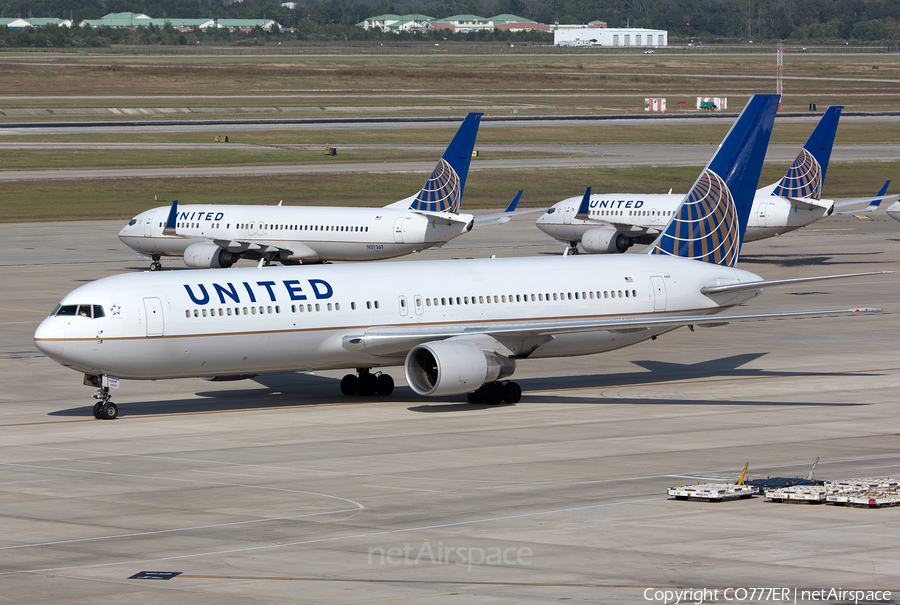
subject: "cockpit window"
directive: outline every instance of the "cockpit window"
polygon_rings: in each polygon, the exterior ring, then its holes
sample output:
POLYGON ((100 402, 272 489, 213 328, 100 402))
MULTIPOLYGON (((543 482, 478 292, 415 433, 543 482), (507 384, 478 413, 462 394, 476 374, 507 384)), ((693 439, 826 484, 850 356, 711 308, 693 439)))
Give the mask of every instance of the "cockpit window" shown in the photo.
POLYGON ((547 214, 552 214, 554 213, 556 208, 555 207, 551 207, 547 212, 547 214))
POLYGON ((99 318, 105 316, 102 305, 95 305, 84 304, 80 305, 58 305, 51 316, 76 316, 88 318, 99 318))
POLYGON ((128 226, 132 226, 136 224, 138 219, 134 218, 129 221, 128 226))

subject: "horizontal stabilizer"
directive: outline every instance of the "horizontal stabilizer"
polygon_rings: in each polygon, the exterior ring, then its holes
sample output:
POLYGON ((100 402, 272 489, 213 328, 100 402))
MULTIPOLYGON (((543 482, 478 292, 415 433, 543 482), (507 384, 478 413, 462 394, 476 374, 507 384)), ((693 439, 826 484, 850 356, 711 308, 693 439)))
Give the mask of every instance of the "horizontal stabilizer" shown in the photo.
POLYGON ((868 206, 862 209, 854 209, 835 212, 833 213, 839 215, 865 213, 871 212, 879 208, 882 201, 893 202, 900 199, 900 194, 885 195, 891 180, 887 180, 875 197, 860 198, 840 200, 834 202, 834 207, 836 208, 860 204, 868 202, 868 206))
POLYGON ((721 294, 762 289, 772 287, 819 281, 865 276, 896 273, 893 271, 878 271, 876 272, 868 272, 795 278, 780 279, 711 286, 701 288, 700 292, 705 295, 721 294))
POLYGON ((466 214, 458 214, 446 212, 440 213, 432 213, 428 212, 412 211, 413 214, 416 214, 424 217, 432 223, 438 225, 438 224, 442 225, 465 224, 470 223, 473 219, 472 215, 466 214))
POLYGON ((524 191, 519 191, 504 212, 481 215, 475 215, 474 226, 485 226, 490 225, 505 224, 514 216, 539 212, 546 212, 549 208, 541 208, 520 210, 516 210, 518 202, 519 202, 524 191))
POLYGON ((787 198, 793 206, 803 210, 825 209, 826 210, 832 206, 830 201, 811 198, 787 198))

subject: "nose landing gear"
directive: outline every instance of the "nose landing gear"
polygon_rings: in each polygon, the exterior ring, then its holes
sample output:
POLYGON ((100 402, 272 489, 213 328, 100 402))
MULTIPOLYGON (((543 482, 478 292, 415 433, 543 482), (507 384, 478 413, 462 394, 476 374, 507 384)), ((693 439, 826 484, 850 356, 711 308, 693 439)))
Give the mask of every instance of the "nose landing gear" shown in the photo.
POLYGON ((91 396, 99 401, 93 405, 93 416, 98 419, 111 420, 117 418, 118 414, 118 406, 110 400, 111 396, 109 392, 109 387, 102 387, 91 396))

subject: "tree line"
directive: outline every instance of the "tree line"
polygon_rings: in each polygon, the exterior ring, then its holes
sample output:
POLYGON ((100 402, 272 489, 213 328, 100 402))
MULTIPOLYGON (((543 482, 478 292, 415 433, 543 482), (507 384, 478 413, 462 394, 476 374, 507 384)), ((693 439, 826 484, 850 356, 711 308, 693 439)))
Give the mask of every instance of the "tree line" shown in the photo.
MULTIPOLYGON (((277 31, 266 35, 260 30, 247 35, 220 31, 185 33, 168 28, 144 28, 137 33, 126 30, 72 28, 68 30, 48 27, 36 32, 0 29, 0 46, 91 46, 126 43, 145 44, 183 44, 201 42, 261 43, 262 39, 339 40, 396 40, 399 35, 375 30, 364 31, 355 24, 375 15, 418 13, 440 18, 460 14, 472 14, 487 17, 506 13, 549 24, 582 24, 601 19, 611 27, 639 27, 668 30, 670 40, 702 40, 706 42, 762 41, 900 43, 900 3, 896 0, 557 0, 335 0, 295 0, 293 9, 271 0, 247 0, 229 3, 219 0, 0 0, 0 17, 44 17, 71 18, 76 24, 85 19, 97 19, 108 13, 125 12, 144 13, 153 18, 191 18, 272 19, 293 32, 277 31)), ((451 35, 446 30, 430 34, 400 34, 399 39, 517 40, 552 41, 550 34, 512 34, 501 32, 451 35)))

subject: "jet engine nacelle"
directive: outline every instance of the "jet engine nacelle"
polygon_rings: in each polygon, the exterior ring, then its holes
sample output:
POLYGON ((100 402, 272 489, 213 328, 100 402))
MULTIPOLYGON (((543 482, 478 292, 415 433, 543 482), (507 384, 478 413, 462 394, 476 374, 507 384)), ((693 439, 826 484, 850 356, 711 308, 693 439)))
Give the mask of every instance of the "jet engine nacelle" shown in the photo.
POLYGON ((230 267, 238 260, 239 256, 210 242, 191 244, 185 250, 183 256, 185 265, 192 268, 226 268, 230 267))
POLYGON ((633 245, 634 241, 614 228, 610 227, 601 227, 587 231, 582 237, 581 241, 582 247, 586 252, 595 254, 618 253, 622 253, 626 251, 633 245))
POLYGON ((484 384, 513 374, 516 366, 515 361, 484 350, 470 343, 449 340, 427 343, 416 346, 408 353, 404 366, 406 379, 413 391, 422 396, 439 396, 473 392, 484 384))

